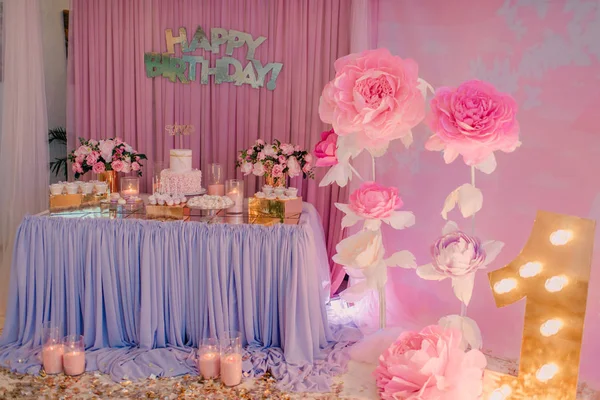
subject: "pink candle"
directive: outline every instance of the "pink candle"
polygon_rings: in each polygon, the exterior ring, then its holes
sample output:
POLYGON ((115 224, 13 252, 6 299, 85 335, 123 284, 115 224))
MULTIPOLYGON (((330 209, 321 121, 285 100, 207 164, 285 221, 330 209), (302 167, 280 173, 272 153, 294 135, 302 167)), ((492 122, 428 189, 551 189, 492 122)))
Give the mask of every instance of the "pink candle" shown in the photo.
POLYGON ((44 346, 42 352, 42 357, 43 365, 44 369, 47 374, 58 374, 62 372, 63 368, 63 346, 58 344, 56 345, 44 346))
POLYGON ((237 385, 241 383, 242 373, 242 359, 240 354, 229 354, 221 359, 221 382, 227 386, 233 386, 237 385))
POLYGON ((220 196, 224 196, 225 192, 225 188, 223 184, 212 184, 208 186, 207 194, 209 195, 220 196))
POLYGON ((73 351, 71 352, 66 352, 63 356, 63 364, 64 370, 66 375, 73 375, 73 376, 82 374, 85 370, 85 351, 73 351))
POLYGON ((204 379, 215 379, 219 377, 220 369, 220 357, 219 353, 215 352, 209 352, 201 355, 198 360, 198 368, 200 372, 204 379))

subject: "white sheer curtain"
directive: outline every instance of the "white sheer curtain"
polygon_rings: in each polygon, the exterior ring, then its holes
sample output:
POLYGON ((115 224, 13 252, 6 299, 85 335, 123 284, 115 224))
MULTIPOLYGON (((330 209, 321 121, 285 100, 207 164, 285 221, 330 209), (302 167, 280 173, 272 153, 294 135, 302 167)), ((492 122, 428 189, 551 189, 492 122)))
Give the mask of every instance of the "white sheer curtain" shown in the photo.
POLYGON ((24 215, 40 212, 47 208, 48 176, 47 112, 45 96, 44 68, 40 6, 40 0, 4 0, 4 28, 4 53, 3 96, 0 141, 0 323, 2 322, 8 296, 8 287, 13 243, 16 230, 24 215))

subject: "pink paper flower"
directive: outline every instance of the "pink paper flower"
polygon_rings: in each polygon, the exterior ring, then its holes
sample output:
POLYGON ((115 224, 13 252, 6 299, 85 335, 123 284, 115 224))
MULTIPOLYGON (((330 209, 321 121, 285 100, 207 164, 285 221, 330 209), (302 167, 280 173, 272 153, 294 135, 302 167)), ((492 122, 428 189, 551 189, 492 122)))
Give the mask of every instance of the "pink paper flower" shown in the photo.
POLYGON ((117 172, 121 172, 123 169, 124 165, 123 161, 119 160, 116 160, 111 163, 112 170, 116 171, 117 172))
POLYGON ((131 164, 131 170, 134 171, 138 171, 140 170, 140 166, 139 163, 135 162, 134 162, 132 163, 131 164))
POLYGON ((403 203, 398 193, 398 189, 394 187, 386 187, 374 182, 364 182, 360 187, 351 194, 349 207, 353 211, 360 217, 372 219, 381 219, 390 217, 394 212, 402 207, 403 203))
POLYGON ((93 173, 97 173, 96 174, 100 173, 105 172, 105 164, 101 162, 97 162, 97 163, 93 165, 92 169, 93 173))
POLYGON ((376 379, 380 397, 385 400, 396 400, 400 399, 421 400, 429 399, 444 400, 478 400, 483 391, 483 375, 487 362, 485 356, 478 350, 464 351, 461 346, 462 335, 459 330, 432 325, 419 332, 404 332, 379 358, 379 365, 374 373, 376 379))
POLYGON ((332 124, 336 133, 341 136, 357 133, 358 144, 364 148, 380 148, 386 145, 392 140, 411 135, 410 130, 424 119, 425 112, 425 101, 419 87, 417 62, 409 59, 404 60, 399 57, 391 55, 387 49, 366 50, 359 54, 351 54, 335 61, 336 78, 326 85, 323 91, 319 107, 319 113, 323 122, 332 124))
POLYGON ((454 161, 459 154, 463 156, 464 162, 468 165, 476 165, 482 163, 497 150, 512 152, 520 145, 519 138, 519 125, 516 119, 517 103, 510 95, 498 92, 491 84, 473 79, 462 84, 458 88, 442 87, 436 90, 435 96, 431 101, 431 111, 426 120, 434 135, 430 137, 425 146, 428 150, 435 151, 443 150, 446 163, 454 161))
POLYGON ((302 173, 302 169, 299 162, 297 161, 296 157, 292 156, 287 160, 288 175, 292 178, 296 176, 298 176, 302 173))
POLYGON ((291 155, 294 151, 294 146, 291 144, 286 144, 288 143, 280 145, 280 148, 283 154, 287 155, 291 155))
POLYGON ((275 164, 272 169, 271 174, 274 178, 278 178, 283 177, 283 171, 284 167, 282 165, 278 164, 275 164))
POLYGON ((321 135, 321 141, 316 144, 315 149, 315 156, 317 157, 316 166, 319 167, 325 167, 335 165, 338 163, 337 154, 337 135, 332 128, 331 130, 322 132, 321 135))

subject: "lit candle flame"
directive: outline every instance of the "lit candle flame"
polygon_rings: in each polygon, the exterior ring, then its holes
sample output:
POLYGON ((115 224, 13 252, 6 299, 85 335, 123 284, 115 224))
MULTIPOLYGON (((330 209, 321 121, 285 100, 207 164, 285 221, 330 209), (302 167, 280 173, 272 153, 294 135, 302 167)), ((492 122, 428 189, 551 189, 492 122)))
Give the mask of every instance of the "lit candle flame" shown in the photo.
POLYGON ((494 391, 490 396, 488 400, 504 400, 508 398, 508 397, 512 392, 512 390, 509 385, 503 385, 503 386, 495 390, 494 391))
POLYGON ((542 366, 536 373, 536 377, 539 381, 544 382, 546 382, 554 377, 557 373, 559 369, 557 365, 553 363, 549 363, 542 366))
POLYGON ((517 284, 516 280, 512 278, 507 278, 499 281, 494 285, 494 291, 499 294, 502 294, 507 293, 511 291, 516 288, 517 284))
POLYGON ((554 245, 559 246, 564 245, 570 241, 573 237, 573 232, 569 230, 557 230, 550 235, 550 242, 554 245))
POLYGON ((555 276, 550 278, 546 280, 545 285, 546 290, 550 292, 557 292, 561 290, 566 286, 568 282, 568 278, 564 275, 559 275, 561 276, 555 276))
POLYGON ((540 328, 540 332, 543 336, 548 337, 556 334, 562 328, 563 324, 562 320, 556 319, 550 319, 542 324, 540 328))
POLYGON ((542 264, 539 262, 529 262, 520 267, 519 273, 522 278, 528 278, 533 277, 539 274, 542 270, 542 264))

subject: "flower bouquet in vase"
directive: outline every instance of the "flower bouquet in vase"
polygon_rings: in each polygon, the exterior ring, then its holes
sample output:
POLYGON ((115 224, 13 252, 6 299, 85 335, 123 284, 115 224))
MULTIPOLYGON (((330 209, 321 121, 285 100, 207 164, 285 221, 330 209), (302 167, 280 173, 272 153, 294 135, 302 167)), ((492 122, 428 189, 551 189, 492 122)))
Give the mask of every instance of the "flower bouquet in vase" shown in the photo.
POLYGON ((250 148, 239 152, 236 164, 246 176, 252 174, 261 177, 265 177, 265 184, 274 187, 285 187, 288 175, 291 178, 302 175, 305 178, 314 178, 313 165, 313 156, 308 151, 300 149, 300 146, 286 143, 282 143, 276 139, 270 144, 266 144, 262 139, 258 139, 250 148))
POLYGON ((139 176, 143 175, 141 169, 142 165, 141 161, 147 159, 146 155, 139 153, 128 144, 117 138, 102 140, 87 139, 80 138, 80 146, 69 154, 68 158, 72 165, 72 170, 76 179, 90 171, 98 175, 98 180, 107 182, 111 192, 118 192, 119 188, 118 183, 118 172, 127 173, 134 172, 139 176))

